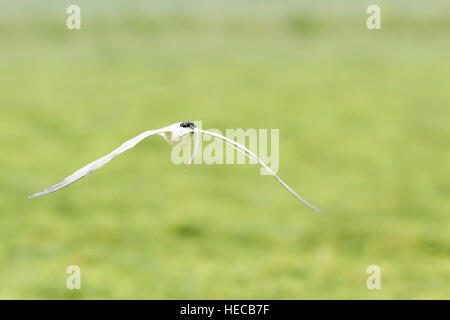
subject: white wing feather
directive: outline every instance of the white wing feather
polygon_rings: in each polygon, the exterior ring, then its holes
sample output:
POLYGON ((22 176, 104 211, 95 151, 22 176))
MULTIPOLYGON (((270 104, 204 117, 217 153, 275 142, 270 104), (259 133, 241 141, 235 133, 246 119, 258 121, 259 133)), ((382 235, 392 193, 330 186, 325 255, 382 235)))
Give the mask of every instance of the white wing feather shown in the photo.
POLYGON ((65 187, 73 183, 99 168, 121 153, 134 147, 138 143, 144 139, 152 135, 162 133, 168 131, 164 129, 159 129, 157 130, 146 131, 135 137, 127 141, 107 155, 88 164, 82 168, 71 175, 67 177, 61 182, 33 195, 27 197, 30 199, 38 197, 43 196, 56 191, 65 187))
POLYGON ((197 132, 217 138, 222 140, 229 145, 230 145, 251 159, 258 161, 277 181, 292 194, 298 199, 311 208, 320 213, 320 210, 315 207, 308 202, 299 195, 291 188, 279 177, 266 165, 263 161, 247 148, 243 145, 236 142, 228 138, 213 132, 206 131, 199 129, 195 129, 197 132))

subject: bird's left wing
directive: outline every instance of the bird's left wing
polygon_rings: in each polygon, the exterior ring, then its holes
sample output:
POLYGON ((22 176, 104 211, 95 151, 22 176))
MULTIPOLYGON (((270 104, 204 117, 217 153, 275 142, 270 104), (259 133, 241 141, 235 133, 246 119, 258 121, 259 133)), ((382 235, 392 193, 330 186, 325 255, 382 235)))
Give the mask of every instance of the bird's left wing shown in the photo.
POLYGON ((238 151, 242 153, 246 156, 260 163, 260 165, 266 169, 279 183, 299 200, 311 208, 318 212, 320 210, 308 202, 299 195, 291 188, 277 175, 257 156, 247 148, 243 145, 236 142, 226 137, 213 132, 201 130, 202 129, 195 129, 195 132, 215 138, 217 138, 236 149, 238 151))
POLYGON ((43 196, 63 188, 75 182, 90 173, 96 170, 108 162, 115 157, 123 152, 132 148, 138 143, 144 139, 152 135, 156 134, 160 134, 169 131, 168 129, 164 128, 162 129, 146 131, 135 137, 125 142, 120 146, 114 150, 109 154, 103 157, 88 164, 82 168, 71 175, 67 177, 61 182, 33 195, 28 196, 29 199, 38 197, 43 196))

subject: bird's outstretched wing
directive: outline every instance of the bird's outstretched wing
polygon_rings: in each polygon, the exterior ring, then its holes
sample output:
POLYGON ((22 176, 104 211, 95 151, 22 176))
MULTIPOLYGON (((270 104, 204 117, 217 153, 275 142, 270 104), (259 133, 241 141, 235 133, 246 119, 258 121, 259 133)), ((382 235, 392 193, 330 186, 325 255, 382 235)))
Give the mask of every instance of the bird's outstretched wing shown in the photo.
POLYGON ((82 168, 71 175, 67 177, 61 182, 33 195, 28 196, 29 199, 38 197, 43 196, 63 188, 71 184, 85 176, 90 173, 96 170, 105 164, 118 155, 125 151, 134 147, 138 143, 144 139, 152 135, 156 134, 160 134, 168 131, 164 128, 156 130, 146 131, 122 144, 121 146, 114 150, 109 154, 103 157, 88 164, 82 168))
POLYGON ((247 148, 245 146, 219 134, 199 129, 195 129, 196 132, 216 138, 217 138, 223 141, 248 157, 253 160, 255 160, 261 164, 279 183, 298 199, 311 208, 318 212, 319 210, 304 199, 299 195, 291 188, 279 177, 257 156, 247 148))

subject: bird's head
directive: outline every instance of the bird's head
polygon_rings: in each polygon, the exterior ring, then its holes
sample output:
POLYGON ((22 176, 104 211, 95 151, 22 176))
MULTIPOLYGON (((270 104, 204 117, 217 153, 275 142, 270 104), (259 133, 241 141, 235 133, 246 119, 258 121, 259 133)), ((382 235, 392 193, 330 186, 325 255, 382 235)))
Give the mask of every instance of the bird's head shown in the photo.
POLYGON ((178 133, 180 139, 185 136, 194 132, 196 127, 196 125, 191 121, 184 121, 179 124, 178 133))
POLYGON ((193 122, 189 121, 186 121, 182 122, 176 123, 167 127, 166 126, 167 131, 160 134, 166 139, 167 143, 168 142, 172 144, 175 144, 184 140, 183 138, 192 133, 194 133, 196 126, 193 122))
POLYGON ((180 127, 184 128, 188 128, 193 130, 197 127, 196 126, 193 122, 189 121, 185 121, 180 123, 180 127))

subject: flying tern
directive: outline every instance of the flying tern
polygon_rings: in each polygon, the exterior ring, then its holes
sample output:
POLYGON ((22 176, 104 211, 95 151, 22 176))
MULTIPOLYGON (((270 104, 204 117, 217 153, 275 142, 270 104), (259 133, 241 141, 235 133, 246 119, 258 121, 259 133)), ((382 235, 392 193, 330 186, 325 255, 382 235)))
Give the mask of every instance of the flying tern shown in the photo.
POLYGON ((146 138, 153 135, 161 135, 169 144, 177 144, 186 136, 193 133, 194 139, 194 150, 188 164, 188 169, 195 157, 199 144, 199 135, 209 136, 213 138, 224 142, 251 159, 256 161, 270 173, 279 183, 299 200, 316 211, 320 211, 304 199, 291 188, 256 155, 243 145, 236 142, 226 137, 216 133, 199 129, 193 122, 189 121, 176 123, 160 129, 146 131, 127 141, 107 155, 88 164, 63 180, 63 181, 35 194, 29 196, 28 199, 35 198, 49 194, 65 187, 75 182, 104 165, 118 155, 132 148, 141 141, 146 138))

